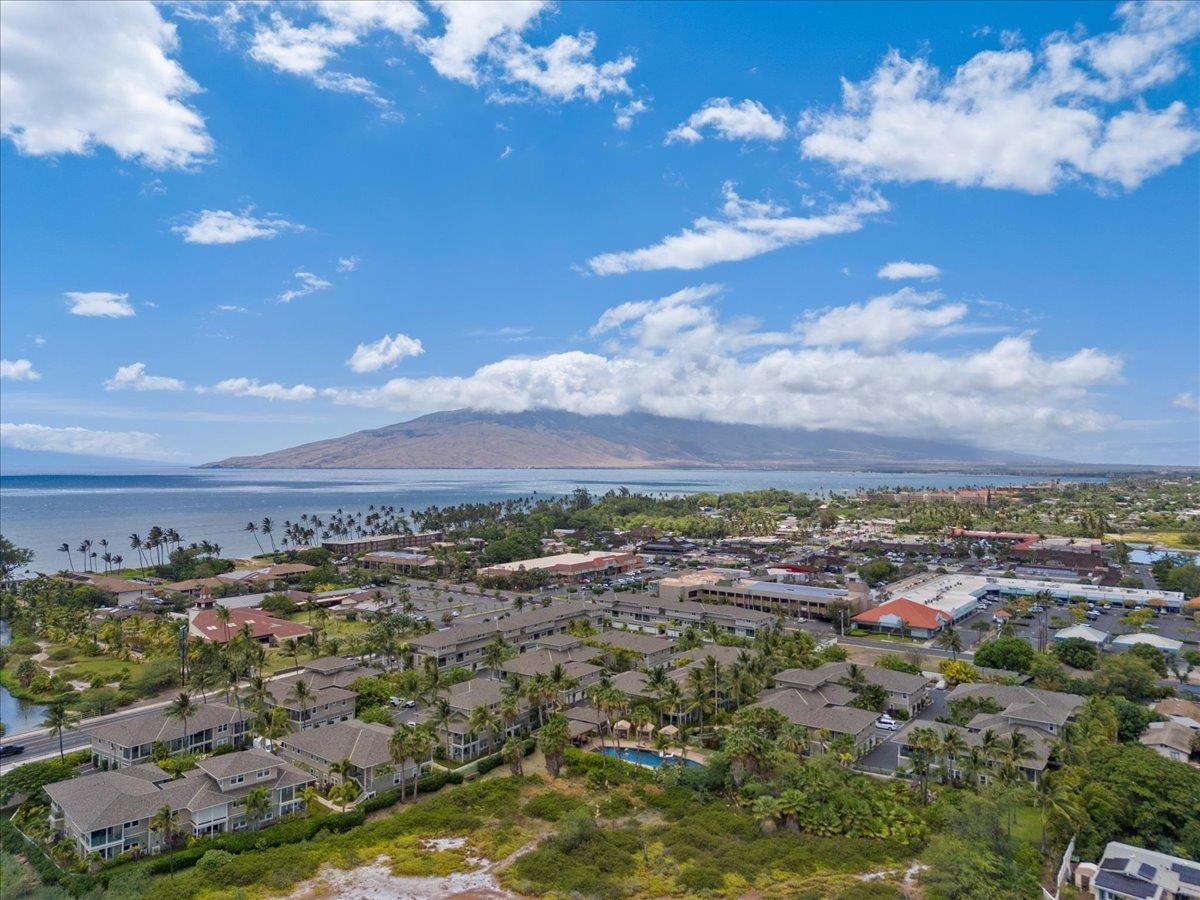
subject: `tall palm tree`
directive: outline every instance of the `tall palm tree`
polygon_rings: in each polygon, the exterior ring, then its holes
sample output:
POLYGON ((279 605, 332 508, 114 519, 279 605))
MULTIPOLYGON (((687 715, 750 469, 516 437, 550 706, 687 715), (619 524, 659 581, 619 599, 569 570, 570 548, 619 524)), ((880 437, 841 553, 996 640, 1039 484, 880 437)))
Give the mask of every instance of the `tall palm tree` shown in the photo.
POLYGON ((88 566, 88 562, 90 550, 92 543, 90 539, 84 539, 76 549, 83 557, 83 569, 85 572, 89 571, 88 566))
POLYGON ((270 811, 270 795, 266 787, 259 786, 250 789, 245 796, 245 812, 247 819, 253 823, 253 828, 257 829, 270 811))
POLYGON ((60 761, 65 761, 63 738, 63 731, 72 728, 76 722, 76 716, 62 703, 55 703, 48 706, 42 723, 43 727, 49 728, 57 735, 60 753, 60 761))
POLYGON ((228 646, 229 640, 229 626, 231 619, 231 611, 227 606, 217 603, 214 613, 216 618, 223 628, 224 643, 228 646))
POLYGON ((189 719, 198 711, 190 694, 182 691, 175 700, 170 703, 166 710, 166 714, 169 719, 178 719, 182 722, 181 753, 187 753, 188 725, 189 719))
POLYGON ((173 846, 178 829, 178 814, 168 805, 164 805, 149 821, 148 825, 151 830, 160 834, 163 846, 168 849, 173 846))
POLYGON ((261 555, 265 552, 264 551, 261 542, 258 537, 258 527, 254 521, 249 521, 244 528, 244 531, 252 533, 257 544, 261 555))
POLYGON ((415 759, 413 753, 414 739, 414 730, 402 727, 396 729, 389 740, 389 755, 393 763, 401 769, 401 801, 405 799, 406 790, 403 766, 405 761, 411 758, 415 759))
POLYGON ((957 659, 957 654, 964 649, 964 642, 958 629, 951 625, 947 625, 938 635, 934 643, 942 649, 949 651, 952 655, 952 659, 957 659))
POLYGON ((73 559, 71 556, 71 548, 67 542, 62 542, 57 549, 60 552, 65 552, 68 556, 69 570, 73 572, 74 570, 73 559))
POLYGON ((140 535, 136 533, 132 533, 129 537, 129 545, 131 549, 137 552, 139 561, 139 567, 144 568, 145 564, 143 553, 144 544, 140 535))
POLYGON ((288 698, 294 701, 299 705, 301 713, 300 718, 301 729, 303 729, 307 714, 308 709, 314 697, 314 693, 310 686, 302 679, 298 679, 293 685, 288 694, 288 698))
POLYGON ((496 742, 495 738, 500 728, 500 724, 496 716, 488 706, 480 705, 472 710, 468 722, 468 726, 475 735, 481 752, 483 752, 484 733, 488 735, 488 750, 491 750, 496 742))
POLYGON ((274 523, 269 517, 264 517, 259 527, 260 531, 269 537, 273 555, 276 551, 276 544, 273 533, 274 523))

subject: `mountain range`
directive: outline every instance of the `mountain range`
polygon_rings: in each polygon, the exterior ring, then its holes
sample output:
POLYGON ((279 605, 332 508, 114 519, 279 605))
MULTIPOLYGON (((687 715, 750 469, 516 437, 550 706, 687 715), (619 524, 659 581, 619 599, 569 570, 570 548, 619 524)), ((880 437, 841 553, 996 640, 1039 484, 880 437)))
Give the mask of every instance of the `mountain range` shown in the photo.
POLYGON ((232 457, 206 466, 221 468, 627 468, 712 467, 776 469, 838 469, 971 470, 1062 465, 1056 461, 1025 454, 984 449, 959 441, 873 435, 850 431, 823 429, 811 430, 693 421, 639 413, 591 416, 555 411, 493 413, 458 410, 429 414, 412 420, 253 456, 232 457))

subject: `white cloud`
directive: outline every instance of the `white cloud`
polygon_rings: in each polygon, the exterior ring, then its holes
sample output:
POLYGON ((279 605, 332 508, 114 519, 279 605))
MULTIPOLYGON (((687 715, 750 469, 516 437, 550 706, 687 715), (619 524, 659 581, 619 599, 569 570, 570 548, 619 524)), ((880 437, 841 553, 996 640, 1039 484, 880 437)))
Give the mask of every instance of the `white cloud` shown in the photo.
POLYGON ((72 292, 65 293, 71 314, 76 316, 117 318, 132 317, 137 314, 129 302, 127 293, 98 292, 72 292))
POLYGON ((1200 411, 1200 401, 1194 393, 1190 392, 1181 392, 1172 399, 1172 407, 1193 411, 1200 411))
POLYGON ((145 363, 137 362, 117 369, 113 377, 105 381, 105 388, 109 391, 125 390, 146 391, 178 391, 186 389, 184 383, 176 378, 161 376, 147 375, 145 363))
POLYGON ((245 307, 234 305, 223 304, 216 307, 216 311, 230 313, 247 313, 248 311, 245 307))
POLYGON ((249 56, 281 72, 307 78, 320 89, 359 95, 385 110, 392 104, 378 93, 378 87, 367 78, 331 69, 342 51, 356 46, 374 32, 385 32, 411 40, 427 19, 416 3, 402 0, 322 0, 314 5, 318 19, 304 26, 298 25, 278 8, 272 11, 267 20, 256 20, 249 56))
POLYGON ((298 287, 284 291, 276 298, 277 302, 286 304, 295 299, 309 295, 315 292, 327 289, 332 286, 330 282, 312 273, 298 269, 293 275, 299 283, 298 287))
POLYGON ((669 269, 693 270, 720 263, 747 259, 791 245, 809 241, 819 237, 858 231, 868 217, 888 210, 887 201, 877 195, 866 195, 835 207, 820 215, 806 216, 790 216, 785 208, 770 202, 743 200, 728 181, 724 187, 724 202, 721 218, 699 218, 678 234, 669 236, 651 246, 635 250, 601 254, 588 260, 587 265, 593 273, 600 275, 621 274, 630 272, 669 269))
POLYGON ((501 153, 500 152, 499 159, 502 160, 507 159, 513 153, 513 149, 511 145, 507 145, 501 153))
POLYGON ((34 368, 32 362, 26 359, 9 360, 0 358, 0 379, 18 381, 35 381, 40 380, 41 376, 34 368))
POLYGON ((389 366, 395 366, 401 359, 418 356, 424 352, 421 341, 398 332, 395 336, 385 335, 377 341, 366 344, 359 344, 352 355, 345 363, 357 373, 373 372, 389 366))
POLYGON ((903 288, 895 293, 872 298, 865 303, 853 303, 812 316, 802 327, 804 344, 818 346, 859 345, 866 353, 878 353, 921 335, 961 322, 967 316, 967 306, 961 303, 933 305, 943 299, 939 292, 920 293, 910 288, 903 288))
POLYGON ((906 280, 911 279, 930 280, 939 278, 942 272, 937 266, 927 263, 916 263, 902 260, 888 263, 881 267, 876 274, 878 278, 889 280, 906 280))
POLYGON ((890 181, 923 181, 1047 193, 1070 181, 1084 181, 1102 190, 1117 185, 1129 191, 1200 148, 1200 134, 1193 114, 1180 100, 1151 110, 1139 96, 1144 90, 1169 84, 1188 68, 1183 46, 1200 35, 1200 5, 1189 3, 1125 3, 1118 8, 1119 30, 1091 38, 1059 32, 1048 37, 1038 50, 1014 49, 980 52, 947 78, 925 58, 908 59, 892 50, 869 78, 859 83, 844 81, 841 108, 808 114, 802 148, 806 157, 827 160, 845 174, 890 181))
POLYGON ((752 140, 779 141, 788 135, 787 122, 770 114, 764 105, 757 101, 746 99, 736 104, 729 98, 712 98, 684 122, 668 133, 664 143, 669 144, 680 141, 696 143, 704 139, 703 130, 710 129, 717 137, 727 140, 748 141, 752 140))
POLYGON ((614 127, 620 130, 630 130, 635 118, 649 110, 648 104, 640 99, 635 99, 625 104, 614 104, 614 127))
POLYGON ((250 24, 249 56, 280 71, 309 79, 320 88, 360 95, 380 107, 387 118, 399 117, 374 81, 336 69, 344 52, 368 42, 373 36, 396 37, 426 57, 438 75, 488 91, 490 99, 505 101, 536 98, 563 101, 578 99, 597 100, 606 95, 630 93, 625 77, 636 65, 631 55, 598 63, 594 58, 597 36, 586 31, 558 36, 548 44, 532 45, 523 36, 553 4, 540 0, 493 2, 431 0, 429 6, 439 14, 441 32, 428 33, 426 15, 414 2, 337 2, 278 6, 265 13, 256 8, 241 8, 235 22, 223 21, 214 23, 235 35, 243 19, 250 24))
POLYGON ((28 155, 88 154, 98 146, 109 147, 118 157, 156 168, 187 168, 209 157, 214 147, 201 115, 185 101, 201 88, 170 55, 177 51, 179 42, 174 25, 163 21, 156 6, 144 0, 78 3, 37 1, 0 3, 0 132, 28 155))
POLYGON ((79 427, 54 427, 37 424, 6 423, 0 423, 0 445, 15 449, 142 459, 160 459, 175 456, 158 445, 159 435, 143 432, 119 432, 96 430, 79 427))
POLYGON ((284 232, 305 230, 304 226, 293 223, 279 216, 269 215, 262 217, 253 216, 249 210, 237 213, 226 210, 210 210, 206 209, 194 214, 191 223, 172 227, 172 231, 183 236, 185 242, 206 245, 220 245, 233 244, 254 239, 271 239, 284 232))
POLYGON ((256 379, 239 377, 222 380, 211 388, 198 391, 204 393, 209 392, 241 397, 252 397, 275 401, 302 401, 311 399, 316 396, 316 390, 311 386, 300 384, 288 387, 276 382, 263 384, 256 379))
POLYGON ((357 256, 352 256, 340 257, 337 262, 337 272, 350 272, 355 271, 360 261, 357 256))
MULTIPOLYGON (((662 299, 626 304, 605 311, 591 331, 607 340, 603 353, 574 350, 537 357, 508 357, 460 377, 395 378, 378 387, 358 390, 328 389, 322 393, 336 402, 412 413, 462 407, 501 412, 554 408, 588 415, 636 412, 725 422, 818 428, 843 428, 888 434, 958 437, 1029 450, 1066 433, 1100 429, 1113 419, 1094 407, 1091 388, 1120 378, 1121 360, 1090 348, 1056 358, 1036 353, 1028 336, 1004 337, 995 343, 952 354, 913 350, 899 341, 879 340, 859 306, 840 315, 845 343, 812 345, 814 327, 832 328, 838 309, 800 321, 790 331, 765 331, 745 319, 723 320, 710 302, 720 287, 702 284, 662 299)), ((924 329, 936 334, 938 322, 919 319, 905 326, 911 336, 924 329)), ((933 306, 928 302, 894 300, 892 306, 920 311, 933 306)))

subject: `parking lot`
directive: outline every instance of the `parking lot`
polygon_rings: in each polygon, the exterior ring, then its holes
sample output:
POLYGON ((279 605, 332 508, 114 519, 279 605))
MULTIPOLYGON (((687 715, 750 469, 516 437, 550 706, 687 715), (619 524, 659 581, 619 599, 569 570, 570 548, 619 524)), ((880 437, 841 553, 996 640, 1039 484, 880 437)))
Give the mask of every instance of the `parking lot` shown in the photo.
MULTIPOLYGON (((899 744, 894 741, 897 732, 886 731, 882 729, 877 729, 877 735, 882 741, 859 761, 868 768, 893 771, 899 766, 899 744)), ((915 716, 912 720, 932 722, 946 712, 946 700, 948 692, 944 689, 930 689, 931 703, 915 716)), ((906 723, 900 722, 901 728, 906 723)))

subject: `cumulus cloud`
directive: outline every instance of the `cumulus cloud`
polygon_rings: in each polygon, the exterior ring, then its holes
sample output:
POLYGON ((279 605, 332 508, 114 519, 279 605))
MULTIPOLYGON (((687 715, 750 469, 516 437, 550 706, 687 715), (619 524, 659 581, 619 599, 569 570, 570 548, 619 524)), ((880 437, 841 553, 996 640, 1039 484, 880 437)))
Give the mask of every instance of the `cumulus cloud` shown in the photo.
POLYGON ((525 35, 538 24, 541 14, 554 6, 546 0, 515 0, 495 2, 429 0, 435 23, 416 2, 377 0, 323 0, 313 3, 269 7, 249 4, 231 5, 223 16, 205 16, 190 10, 181 14, 211 22, 231 42, 245 40, 251 58, 280 72, 303 77, 323 89, 359 95, 382 109, 384 118, 402 119, 374 81, 344 70, 344 55, 374 40, 398 40, 424 56, 438 75, 488 92, 489 99, 505 102, 530 99, 546 99, 563 102, 578 99, 597 100, 607 95, 630 93, 626 77, 636 64, 629 54, 607 61, 595 60, 596 35, 585 30, 557 36, 548 43, 532 44, 525 35))
POLYGON ((123 432, 95 430, 79 427, 54 427, 37 424, 0 423, 0 445, 15 449, 141 459, 160 459, 175 456, 159 446, 159 435, 135 431, 123 432))
POLYGON ((185 101, 201 89, 172 57, 179 45, 175 25, 165 22, 154 4, 140 0, 125 2, 7 2, 0 5, 0 132, 23 153, 36 156, 91 153, 98 145, 110 148, 120 159, 133 160, 153 168, 187 168, 209 157, 214 147, 201 115, 185 101))
POLYGON ((132 317, 137 314, 128 299, 128 293, 97 292, 72 292, 65 293, 70 314, 85 317, 96 317, 119 318, 132 317))
POLYGON ((337 272, 350 272, 355 271, 360 261, 357 256, 352 256, 340 257, 337 262, 337 272))
POLYGON ((648 111, 650 106, 642 99, 635 99, 627 103, 614 105, 614 127, 620 130, 630 130, 636 117, 648 111))
POLYGON ((666 145, 677 142, 697 143, 703 140, 705 130, 724 140, 750 141, 754 140, 779 141, 788 135, 787 122, 770 114, 764 105, 757 101, 746 99, 736 104, 728 97, 711 99, 684 122, 669 132, 665 140, 666 145))
POLYGON ((172 231, 183 236, 185 242, 206 245, 218 245, 233 244, 254 239, 271 239, 284 232, 304 230, 304 226, 293 223, 281 217, 272 215, 257 217, 246 211, 236 213, 226 210, 210 210, 206 209, 194 214, 190 223, 172 227, 172 231))
POLYGON ((890 181, 923 181, 1047 193, 1068 182, 1082 180, 1100 189, 1117 186, 1130 190, 1200 148, 1194 114, 1180 101, 1151 110, 1140 97, 1144 90, 1169 84, 1188 68, 1183 48, 1200 34, 1200 5, 1184 3, 1126 3, 1118 7, 1119 30, 1090 38, 1060 32, 1049 36, 1037 51, 1016 48, 978 53, 948 77, 924 58, 908 59, 893 49, 869 78, 859 83, 844 81, 841 108, 808 114, 802 148, 806 157, 828 161, 845 174, 890 181))
MULTIPOLYGON (((712 303, 720 287, 703 284, 660 299, 624 304, 605 311, 591 331, 607 340, 603 353, 574 349, 539 357, 510 357, 457 377, 395 378, 376 388, 325 390, 334 402, 412 412, 464 407, 500 413, 553 408, 588 415, 636 412, 724 422, 816 428, 842 428, 888 434, 966 438, 1028 449, 1064 432, 1094 431, 1111 423, 1111 417, 1093 407, 1092 388, 1119 379, 1121 360, 1091 348, 1053 358, 1036 352, 1029 336, 1011 337, 955 354, 912 349, 901 341, 881 340, 860 307, 835 318, 836 309, 799 321, 787 331, 765 331, 747 319, 724 320, 712 303), (826 336, 813 336, 817 325, 828 330, 826 336)), ((916 317, 905 326, 911 337, 961 315, 956 309, 941 320, 916 317)), ((915 311, 938 309, 933 298, 892 302, 915 311)))
POLYGON ((921 293, 909 288, 903 288, 898 292, 869 299, 864 303, 853 303, 814 315, 802 326, 803 340, 806 345, 827 346, 858 344, 864 352, 879 353, 917 336, 942 329, 959 322, 967 316, 967 306, 961 303, 934 305, 943 299, 939 292, 921 293))
POLYGON ((186 389, 184 383, 178 379, 170 377, 150 375, 146 373, 146 365, 140 362, 120 367, 111 378, 105 381, 105 388, 109 391, 125 390, 146 391, 178 391, 186 389))
POLYGON ((40 380, 41 376, 35 369, 31 361, 27 359, 18 359, 14 360, 0 359, 0 379, 16 381, 35 381, 40 380))
POLYGON ((276 382, 263 384, 256 379, 239 377, 222 380, 212 387, 201 391, 233 396, 258 398, 275 401, 300 401, 309 400, 316 396, 316 390, 311 386, 300 384, 288 387, 276 382))
POLYGON ((916 263, 902 260, 888 263, 880 268, 877 273, 877 277, 888 280, 907 280, 911 279, 930 280, 939 278, 942 272, 937 266, 927 263, 916 263))
POLYGON ((307 271, 297 270, 294 275, 298 283, 297 287, 284 291, 276 298, 277 302, 286 304, 295 299, 309 295, 315 292, 327 289, 332 286, 329 281, 307 271))
POLYGON ((1181 392, 1172 399, 1172 406, 1176 408, 1193 411, 1200 411, 1200 399, 1193 392, 1181 392))
POLYGON ((737 194, 732 183, 727 181, 723 190, 725 200, 720 218, 699 218, 677 235, 671 235, 651 246, 635 250, 600 254, 588 260, 587 267, 596 275, 624 274, 629 272, 669 269, 695 270, 719 263, 744 260, 791 245, 809 241, 819 237, 858 231, 868 217, 888 210, 888 202, 878 195, 866 194, 814 216, 791 216, 785 207, 771 202, 745 200, 737 194))
POLYGON ((377 371, 385 367, 394 366, 404 358, 417 356, 425 352, 421 341, 398 332, 395 336, 385 335, 377 341, 365 344, 359 344, 346 363, 355 372, 364 373, 377 371))

